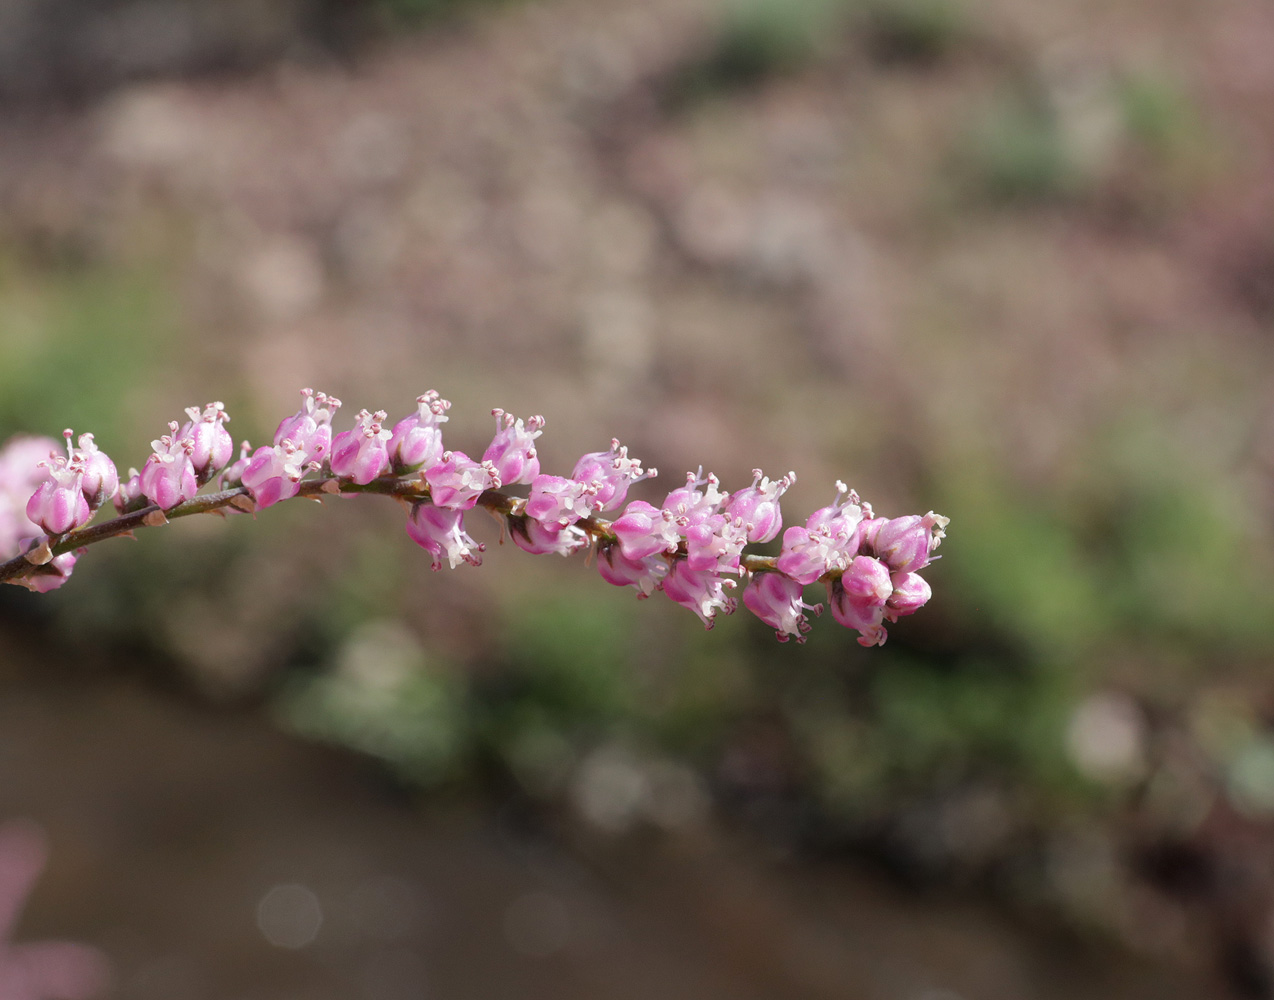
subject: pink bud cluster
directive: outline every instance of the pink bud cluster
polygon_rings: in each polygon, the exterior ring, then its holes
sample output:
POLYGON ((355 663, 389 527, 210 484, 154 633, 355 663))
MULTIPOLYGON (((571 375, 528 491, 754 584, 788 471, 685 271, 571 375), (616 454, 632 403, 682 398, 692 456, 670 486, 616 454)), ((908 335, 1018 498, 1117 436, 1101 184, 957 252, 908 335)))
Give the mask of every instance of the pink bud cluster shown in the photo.
MULTIPOLYGON (((34 506, 38 515, 53 501, 49 494, 58 486, 52 472, 63 462, 68 470, 72 461, 57 454, 57 445, 52 439, 43 437, 15 437, 0 452, 0 558, 27 550, 48 530, 28 514, 28 509, 34 506)), ((51 559, 46 565, 46 572, 25 582, 33 589, 42 592, 55 589, 68 578, 76 560, 76 553, 70 552, 51 559)), ((58 506, 69 506, 78 512, 79 501, 64 493, 58 500, 58 506)), ((63 468, 63 479, 68 478, 63 468)))
POLYGON ((505 518, 513 544, 530 553, 567 555, 591 547, 605 581, 635 588, 643 599, 659 590, 712 627, 718 614, 734 612, 738 587, 745 607, 775 630, 780 640, 804 641, 808 613, 821 614, 822 605, 805 603, 804 587, 822 582, 834 619, 857 631, 863 646, 883 644, 886 626, 927 603, 931 587, 918 573, 930 563, 949 523, 939 514, 883 519, 840 482, 833 502, 784 532, 779 501, 797 479, 793 471, 774 481, 754 469, 752 485, 727 493, 713 473, 693 472, 657 506, 643 499, 627 500, 630 486, 656 476, 615 439, 608 450, 582 455, 569 477, 542 473, 535 443, 544 430, 543 416, 524 420, 494 409, 496 432, 479 460, 443 445, 442 430, 450 404, 432 390, 417 398, 415 411, 389 426, 387 412, 360 410, 351 429, 333 433, 339 399, 305 389, 300 409, 277 425, 272 444, 254 449, 245 440, 235 461, 222 403, 187 410, 190 419, 156 440, 143 467, 121 483, 110 460, 86 433, 61 456, 47 439, 17 439, 0 452, 0 558, 20 553, 39 573, 11 570, 14 560, 0 566, 0 578, 47 591, 66 581, 79 550, 66 552, 85 534, 107 537, 178 515, 227 508, 258 510, 299 495, 384 493, 410 502, 406 533, 430 554, 433 568, 480 565, 484 548, 466 532, 465 514, 480 505, 505 518), (111 498, 120 513, 118 529, 75 533, 111 498), (747 553, 747 546, 773 542, 782 533, 781 550, 773 559, 747 553), (191 501, 219 473, 222 492, 191 501), (497 490, 529 486, 525 498, 497 490))
POLYGON ((128 479, 115 498, 117 508, 122 514, 143 497, 163 510, 168 510, 188 501, 228 463, 233 453, 233 443, 224 425, 229 419, 221 402, 209 403, 201 412, 197 407, 187 408, 188 421, 181 426, 175 421, 169 423, 169 433, 152 442, 152 451, 140 473, 130 468, 128 479))

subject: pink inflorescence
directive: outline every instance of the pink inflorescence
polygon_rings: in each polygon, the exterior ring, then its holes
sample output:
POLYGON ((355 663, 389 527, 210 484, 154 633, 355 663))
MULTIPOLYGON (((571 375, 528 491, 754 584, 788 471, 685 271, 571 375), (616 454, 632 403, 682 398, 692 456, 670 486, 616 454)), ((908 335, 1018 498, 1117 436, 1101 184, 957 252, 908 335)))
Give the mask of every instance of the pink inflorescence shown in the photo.
POLYGON ((74 448, 67 430, 65 455, 49 439, 17 438, 0 451, 0 541, 0 578, 45 591, 65 583, 78 556, 80 536, 107 537, 188 513, 222 509, 259 510, 296 496, 387 494, 408 502, 407 534, 430 554, 433 568, 480 565, 484 548, 467 533, 464 517, 479 504, 504 519, 513 544, 534 555, 593 550, 602 579, 647 597, 658 591, 698 615, 707 628, 741 604, 777 632, 778 639, 801 641, 824 605, 805 602, 805 587, 821 583, 833 618, 856 631, 865 647, 885 643, 886 625, 920 609, 932 594, 921 573, 933 559, 949 521, 936 513, 884 519, 839 481, 832 503, 784 530, 779 501, 797 479, 792 471, 773 481, 756 468, 751 485, 728 493, 713 473, 693 472, 659 504, 627 497, 631 486, 656 476, 615 439, 607 450, 582 455, 569 477, 542 472, 536 445, 546 421, 539 415, 524 420, 495 408, 496 433, 478 460, 442 444, 449 403, 432 390, 416 398, 416 409, 390 426, 386 412, 359 411, 352 428, 335 434, 331 425, 341 401, 306 388, 299 411, 280 422, 271 444, 254 449, 244 440, 236 461, 221 402, 187 410, 189 421, 170 424, 139 472, 133 468, 122 482, 89 433, 74 448), (120 515, 118 530, 78 532, 109 499, 120 515), (781 538, 775 557, 752 555, 747 548, 781 538), (218 477, 222 493, 197 498, 201 487, 218 477), (499 490, 527 486, 525 498, 499 490))

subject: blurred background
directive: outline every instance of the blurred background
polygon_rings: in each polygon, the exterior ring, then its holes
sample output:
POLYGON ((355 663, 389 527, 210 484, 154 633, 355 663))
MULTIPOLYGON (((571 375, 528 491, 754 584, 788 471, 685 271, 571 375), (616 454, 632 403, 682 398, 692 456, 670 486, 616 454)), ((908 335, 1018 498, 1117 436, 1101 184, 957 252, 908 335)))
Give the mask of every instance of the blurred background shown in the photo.
POLYGON ((361 406, 404 416, 428 387, 453 400, 447 442, 472 453, 490 439, 492 406, 548 418, 540 455, 553 472, 617 436, 662 473, 652 500, 701 463, 737 489, 755 467, 800 475, 784 504, 789 523, 827 502, 841 477, 888 516, 934 509, 953 518, 929 605, 870 651, 828 618, 798 647, 741 613, 707 633, 685 610, 606 586, 582 560, 531 559, 473 517, 486 565, 434 574, 389 501, 286 505, 260 518, 190 520, 93 549, 59 593, 0 592, 0 819, 28 817, 47 831, 52 853, 16 938, 72 937, 106 951, 120 1000, 686 997, 920 1000, 1274 996, 1274 9, 1264 0, 69 0, 6 0, 0 7, 0 434, 92 430, 123 472, 185 406, 224 399, 236 439, 264 440, 309 385, 361 406))

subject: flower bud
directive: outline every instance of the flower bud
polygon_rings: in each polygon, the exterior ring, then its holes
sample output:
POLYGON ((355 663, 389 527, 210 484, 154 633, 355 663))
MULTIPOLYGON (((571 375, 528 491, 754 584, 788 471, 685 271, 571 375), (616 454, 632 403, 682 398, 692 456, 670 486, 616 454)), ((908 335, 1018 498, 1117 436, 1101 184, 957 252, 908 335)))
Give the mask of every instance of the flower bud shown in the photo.
POLYGON ((883 604, 879 606, 862 605, 853 601, 845 590, 840 579, 830 581, 828 587, 829 606, 833 616, 841 625, 860 631, 859 644, 865 646, 883 645, 888 637, 883 624, 886 609, 883 604))
MULTIPOLYGON (((78 447, 71 454, 81 462, 84 473, 81 486, 90 509, 95 511, 115 496, 119 483, 118 473, 112 460, 96 446, 93 433, 83 433, 78 440, 78 447)), ((69 429, 64 432, 69 447, 70 433, 69 429)))
POLYGON ((643 472, 639 460, 628 457, 627 447, 620 445, 618 439, 612 439, 610 450, 606 452, 588 453, 581 457, 575 467, 571 478, 577 482, 591 484, 596 487, 590 509, 605 513, 616 511, 623 505, 629 487, 632 483, 657 476, 657 469, 643 472))
MULTIPOLYGON (((68 428, 64 433, 66 456, 51 452, 46 460, 37 463, 37 468, 47 470, 25 507, 27 518, 49 535, 61 534, 87 524, 96 508, 91 503, 90 498, 99 498, 107 484, 100 478, 105 471, 100 462, 94 461, 94 480, 86 490, 86 452, 71 448, 73 432, 68 428)), ((85 435, 85 443, 92 447, 92 435, 85 435)), ((113 466, 107 458, 106 463, 113 473, 113 466)))
POLYGON ((147 459, 139 478, 141 492, 153 503, 162 509, 167 510, 193 498, 198 490, 197 476, 190 459, 193 442, 179 436, 177 422, 170 422, 170 434, 152 442, 153 452, 147 459))
POLYGON ((687 552, 686 564, 691 570, 713 572, 741 572, 741 556, 747 541, 747 527, 741 518, 730 518, 722 514, 715 514, 685 529, 687 552))
POLYGON ((638 500, 629 504, 623 515, 612 523, 611 528, 626 559, 638 562, 656 554, 676 552, 681 539, 680 531, 673 514, 665 509, 657 508, 647 502, 638 500))
POLYGON ((66 459, 59 456, 48 464, 48 477, 28 500, 25 510, 27 517, 49 535, 60 535, 85 524, 92 518, 92 512, 83 494, 82 485, 83 472, 78 462, 68 463, 66 459))
POLYGON ((486 490, 499 488, 501 483, 490 462, 476 463, 461 451, 443 453, 442 461, 426 470, 425 477, 433 504, 460 510, 468 510, 475 506, 481 494, 486 490))
POLYGON ((846 553, 847 557, 856 554, 856 531, 868 507, 862 503, 857 493, 847 488, 842 481, 835 483, 837 494, 832 504, 814 511, 807 520, 805 526, 811 533, 818 532, 827 535, 838 543, 838 547, 846 553))
POLYGON ((597 485, 545 474, 534 477, 524 513, 544 524, 569 525, 589 515, 593 508, 592 500, 598 489, 597 485))
POLYGON ((794 526, 784 530, 781 553, 776 561, 777 570, 803 585, 812 584, 831 570, 843 568, 847 561, 839 542, 825 531, 813 532, 804 527, 794 526))
POLYGON ((542 416, 533 416, 526 423, 498 408, 491 411, 496 419, 496 434, 482 456, 483 460, 491 462, 502 485, 507 486, 522 483, 530 484, 540 473, 540 465, 534 442, 541 435, 545 421, 542 416))
POLYGON ((463 529, 464 510, 442 507, 422 501, 413 505, 406 527, 408 536, 432 555, 432 569, 436 571, 441 568, 441 560, 445 557, 453 570, 463 561, 475 566, 481 565, 481 556, 484 546, 475 542, 463 529))
POLYGON ((804 602, 802 585, 778 572, 765 572, 754 574, 741 598, 746 607, 765 623, 776 629, 777 638, 784 643, 793 635, 798 643, 805 643, 805 634, 810 627, 802 610, 810 610, 816 615, 821 614, 822 605, 809 605, 804 602))
POLYGON ((664 510, 670 511, 684 528, 698 523, 719 512, 727 497, 719 490, 719 480, 712 472, 703 478, 701 467, 698 474, 688 472, 686 485, 670 492, 662 505, 664 510))
POLYGON ((896 572, 914 572, 924 568, 929 563, 932 550, 937 548, 945 533, 944 528, 950 520, 931 512, 924 516, 912 515, 888 520, 883 523, 875 534, 872 544, 875 554, 889 565, 890 569, 896 572))
POLYGON ((724 512, 732 518, 740 518, 747 527, 747 543, 766 543, 777 537, 782 527, 779 499, 796 480, 796 472, 790 472, 780 480, 772 482, 763 476, 761 469, 753 469, 754 480, 752 486, 736 492, 730 496, 724 512))
POLYGON ((842 578, 842 585, 849 599, 855 603, 867 607, 878 607, 884 605, 893 591, 893 587, 888 568, 879 560, 866 556, 855 556, 842 578))
POLYGON ((297 448, 290 439, 284 439, 281 444, 271 447, 264 446, 257 449, 251 457, 241 475, 241 484, 248 489, 259 508, 264 508, 297 495, 300 481, 306 470, 306 453, 297 448))
POLYGON ((191 420, 182 427, 179 436, 191 442, 190 462, 195 471, 197 483, 202 486, 211 480, 215 474, 229 463, 233 454, 233 440, 223 425, 230 420, 221 402, 208 403, 202 412, 196 407, 186 408, 191 420))
POLYGON ((440 425, 449 419, 445 414, 450 405, 449 401, 441 399, 436 391, 430 390, 417 398, 417 412, 404 418, 395 424, 388 447, 389 454, 395 471, 404 472, 433 465, 441 459, 444 450, 440 425))
POLYGON ((887 615, 892 620, 915 613, 931 599, 932 593, 929 583, 916 573, 894 573, 891 578, 893 590, 886 603, 887 615))
POLYGON ((695 612, 709 629, 713 628, 715 616, 719 611, 730 615, 735 609, 737 601, 725 595, 725 590, 736 586, 735 581, 721 578, 711 573, 699 572, 689 569, 683 560, 675 560, 662 585, 664 592, 675 602, 695 612))
POLYGON ((321 463, 329 453, 332 441, 331 422, 335 413, 342 405, 340 400, 321 392, 315 393, 312 389, 306 388, 302 390, 303 402, 301 410, 278 425, 274 438, 274 446, 281 446, 285 440, 291 441, 294 449, 305 454, 307 460, 321 463))
POLYGON ((603 579, 615 586, 634 586, 639 592, 639 598, 646 598, 658 588, 669 571, 669 563, 659 555, 651 555, 641 559, 630 559, 624 555, 619 545, 613 542, 599 545, 598 554, 598 570, 603 579))
POLYGON ((382 426, 387 414, 383 411, 377 411, 374 415, 365 409, 357 415, 355 428, 336 435, 332 443, 329 463, 333 473, 361 485, 366 485, 379 476, 387 473, 392 469, 387 446, 392 434, 382 426))
POLYGON ((16 581, 29 590, 39 593, 46 593, 59 588, 68 581, 79 555, 86 550, 81 548, 54 557, 29 576, 16 581))

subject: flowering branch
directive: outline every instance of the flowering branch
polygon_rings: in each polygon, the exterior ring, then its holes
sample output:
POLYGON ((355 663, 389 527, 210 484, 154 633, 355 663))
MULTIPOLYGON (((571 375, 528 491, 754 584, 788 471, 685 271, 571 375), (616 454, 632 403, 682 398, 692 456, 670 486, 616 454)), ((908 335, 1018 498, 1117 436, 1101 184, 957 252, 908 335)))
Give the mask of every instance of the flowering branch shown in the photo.
POLYGON ((929 564, 949 522, 938 514, 885 519, 838 481, 835 501, 786 531, 777 558, 747 553, 746 546, 775 540, 782 529, 779 499, 796 479, 792 472, 773 482, 756 469, 752 486, 726 494, 713 474, 693 473, 657 507, 639 499, 624 505, 630 485, 655 476, 614 439, 609 450, 582 456, 570 477, 541 474, 535 443, 545 423, 538 415, 525 422, 496 409, 496 434, 479 461, 443 448, 441 430, 450 404, 431 391, 417 398, 417 410, 387 429, 385 412, 360 411, 353 429, 333 435, 331 423, 341 401, 306 389, 301 410, 278 425, 273 445, 252 449, 245 440, 236 462, 221 403, 187 410, 190 420, 154 442, 144 467, 121 482, 111 461, 86 433, 61 456, 49 439, 17 438, 0 450, 0 558, 0 580, 44 592, 63 585, 86 546, 197 513, 253 512, 292 498, 381 494, 409 505, 407 534, 433 556, 433 567, 480 564, 483 548, 464 531, 464 513, 479 505, 501 518, 513 543, 533 555, 595 550, 599 572, 609 583, 637 588, 639 598, 660 591, 697 614, 710 629, 717 613, 732 613, 738 604, 728 592, 744 581, 743 604, 786 640, 809 631, 805 611, 821 614, 822 606, 805 604, 803 587, 822 582, 835 619, 859 632, 862 645, 883 644, 886 623, 915 612, 930 598, 930 586, 917 572, 929 564), (96 524, 88 523, 110 499, 119 516, 96 524), (527 498, 501 491, 519 483, 531 486, 527 498), (219 476, 219 491, 200 494, 198 490, 219 476))

